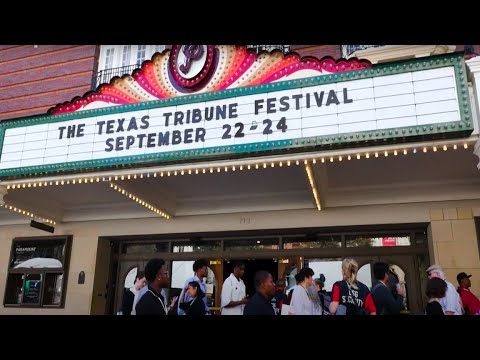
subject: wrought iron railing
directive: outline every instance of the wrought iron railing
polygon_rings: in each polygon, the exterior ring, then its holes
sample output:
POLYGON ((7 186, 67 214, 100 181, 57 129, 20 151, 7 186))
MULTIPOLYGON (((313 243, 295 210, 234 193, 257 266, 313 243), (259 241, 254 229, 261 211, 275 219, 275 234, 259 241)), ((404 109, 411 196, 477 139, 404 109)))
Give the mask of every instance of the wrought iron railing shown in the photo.
POLYGON ((350 55, 359 50, 363 50, 368 48, 377 47, 381 47, 386 45, 342 45, 342 57, 344 58, 348 58, 350 55))
POLYGON ((103 83, 109 83, 112 78, 116 76, 121 76, 125 74, 130 74, 136 69, 141 66, 134 64, 132 65, 125 66, 114 68, 109 68, 101 70, 94 74, 92 81, 92 85, 94 89, 103 83))
POLYGON ((276 49, 281 50, 284 54, 290 51, 290 45, 247 45, 247 48, 250 49, 255 50, 257 54, 262 51, 269 51, 269 52, 276 49))

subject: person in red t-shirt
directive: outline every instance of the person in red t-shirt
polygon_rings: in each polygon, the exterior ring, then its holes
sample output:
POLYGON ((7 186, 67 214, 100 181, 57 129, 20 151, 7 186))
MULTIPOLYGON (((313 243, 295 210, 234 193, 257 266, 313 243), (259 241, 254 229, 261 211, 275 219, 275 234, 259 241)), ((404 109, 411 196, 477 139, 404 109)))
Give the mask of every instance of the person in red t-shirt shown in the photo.
POLYGON ((480 315, 480 300, 468 289, 471 287, 471 283, 470 278, 473 275, 468 275, 464 272, 462 272, 457 275, 457 280, 459 284, 457 291, 459 292, 465 311, 466 315, 480 315))
POLYGON ((338 281, 333 285, 332 300, 329 308, 331 315, 376 315, 376 310, 374 302, 370 292, 367 286, 357 280, 358 268, 358 264, 353 258, 345 258, 342 262, 342 272, 344 280, 338 281))

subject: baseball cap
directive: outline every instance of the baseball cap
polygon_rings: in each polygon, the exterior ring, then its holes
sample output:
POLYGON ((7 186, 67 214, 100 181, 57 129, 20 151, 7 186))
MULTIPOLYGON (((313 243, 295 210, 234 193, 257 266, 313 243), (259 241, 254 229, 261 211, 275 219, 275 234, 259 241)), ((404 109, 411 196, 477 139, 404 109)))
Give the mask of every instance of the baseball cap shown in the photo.
POLYGON ((462 272, 457 275, 457 281, 460 285, 461 280, 465 278, 469 278, 473 275, 468 275, 464 272, 462 272))

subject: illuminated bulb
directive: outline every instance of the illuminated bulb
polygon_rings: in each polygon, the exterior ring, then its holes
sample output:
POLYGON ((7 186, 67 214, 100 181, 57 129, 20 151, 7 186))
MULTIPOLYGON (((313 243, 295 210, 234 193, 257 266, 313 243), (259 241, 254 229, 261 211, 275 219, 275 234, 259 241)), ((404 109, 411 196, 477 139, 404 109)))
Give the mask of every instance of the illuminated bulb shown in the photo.
POLYGON ((308 163, 308 161, 306 160, 304 160, 304 164, 307 165, 308 163))
MULTIPOLYGON (((127 175, 127 179, 130 180, 131 176, 129 175, 131 174, 127 175)), ((123 179, 122 178, 122 180, 123 180, 123 179)))
POLYGON ((456 143, 453 147, 454 150, 457 150, 457 146, 456 143))
POLYGON ((359 159, 361 158, 360 154, 357 154, 356 158, 357 156, 357 159, 359 159))
POLYGON ((137 175, 135 173, 134 175, 134 179, 137 179, 137 175))
POLYGON ((338 160, 341 161, 342 161, 342 155, 341 157, 340 155, 338 160))
POLYGON ((93 183, 94 181, 94 179, 92 177, 90 180, 90 183, 93 183))
MULTIPOLYGON (((140 173, 140 177, 142 180, 144 176, 143 172, 141 175, 140 173)), ((146 175, 149 176, 149 174, 146 175)))
POLYGON ((386 150, 384 153, 385 158, 386 157, 388 157, 388 153, 386 150))
POLYGON ((82 179, 79 179, 78 182, 80 185, 82 183, 82 179))
POLYGON ((283 163, 281 161, 279 164, 279 167, 283 167, 283 163))
POLYGON ((195 172, 197 175, 199 173, 198 169, 196 169, 195 172))
POLYGON ((423 149, 424 154, 425 153, 427 152, 427 148, 425 146, 423 149))
POLYGON ((100 180, 97 176, 96 181, 97 182, 101 181, 100 180))
POLYGON ((247 168, 248 168, 249 171, 251 169, 251 165, 249 164, 247 168))
POLYGON ((414 154, 417 153, 417 149, 414 149, 413 152, 414 154))
POLYGON ((321 162, 324 163, 325 163, 325 159, 323 158, 321 158, 321 162))
POLYGON ((211 167, 210 172, 211 173, 213 173, 213 169, 211 167))
POLYGON ((177 176, 177 171, 174 171, 174 176, 177 176))
POLYGON ((276 165, 272 162, 271 165, 272 168, 276 165))
POLYGON ((468 145, 466 142, 464 145, 464 149, 468 149, 468 145))
POLYGON ((378 152, 375 152, 375 157, 378 158, 378 152))
MULTIPOLYGON (((12 189, 15 189, 17 187, 14 185, 12 185, 12 189)), ((8 189, 11 187, 7 186, 7 190, 8 189)))
POLYGON ((299 165, 299 161, 297 159, 296 161, 296 165, 299 165))
MULTIPOLYGON (((31 183, 28 183, 28 187, 30 188, 31 187, 31 183)), ((58 184, 57 183, 57 185, 58 185, 58 184)))
POLYGON ((72 183, 72 184, 76 184, 75 183, 76 180, 73 180, 72 183))
POLYGON ((163 177, 164 175, 163 171, 162 173, 161 171, 160 176, 163 177))
POLYGON ((398 154, 397 150, 394 150, 394 156, 397 156, 398 154))
POLYGON ((267 166, 267 164, 265 163, 263 163, 263 168, 266 168, 267 166))
POLYGON ((347 159, 350 160, 351 160, 351 155, 348 155, 347 159))
POLYGON ((443 147, 444 152, 445 151, 447 151, 447 147, 445 144, 443 147))
POLYGON ((131 199, 132 198, 132 194, 129 194, 129 198, 131 199))
POLYGON ((190 175, 191 175, 192 172, 190 168, 188 171, 189 176, 190 175))
POLYGON ((167 176, 170 176, 171 175, 170 172, 171 171, 167 172, 167 176))
POLYGON ((122 190, 121 193, 124 194, 125 194, 125 190, 122 190))
POLYGON ((333 157, 330 157, 330 162, 333 162, 334 161, 333 157))
POLYGON ((122 174, 121 179, 122 180, 124 180, 124 176, 122 174))
MULTIPOLYGON (((25 188, 27 186, 24 184, 22 184, 22 187, 25 188)), ((52 185, 51 181, 50 184, 51 185, 52 185)))
POLYGON ((221 171, 220 168, 217 168, 217 172, 219 173, 221 171))
POLYGON ((314 159, 312 160, 313 164, 316 164, 317 160, 316 162, 316 159, 314 159))
POLYGON ((181 175, 184 175, 184 170, 182 170, 181 173, 181 175))
POLYGON ((157 178, 157 173, 156 172, 153 174, 155 178, 156 176, 157 178))
POLYGON ((36 187, 37 185, 37 183, 33 183, 33 187, 36 187))
POLYGON ((403 151, 404 156, 405 155, 407 155, 407 151, 405 148, 403 151))
POLYGON ((203 174, 207 173, 206 172, 206 169, 203 169, 203 174))
POLYGON ((433 148, 434 153, 435 152, 437 152, 437 148, 435 145, 433 148))
POLYGON ((367 154, 365 155, 367 159, 370 157, 369 153, 365 153, 367 154))
POLYGON ((255 165, 256 169, 260 168, 259 167, 258 164, 255 165))
POLYGON ((290 166, 291 165, 290 161, 287 161, 287 166, 290 166))

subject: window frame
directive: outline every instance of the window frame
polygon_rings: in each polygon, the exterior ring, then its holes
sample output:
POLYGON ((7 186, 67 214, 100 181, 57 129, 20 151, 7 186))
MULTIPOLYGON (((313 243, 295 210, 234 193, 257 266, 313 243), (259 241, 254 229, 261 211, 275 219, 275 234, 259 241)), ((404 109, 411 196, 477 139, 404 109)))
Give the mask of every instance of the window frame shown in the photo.
POLYGON ((70 265, 71 251, 73 236, 69 235, 62 236, 20 237, 12 239, 9 259, 7 267, 3 305, 5 307, 28 308, 49 308, 62 309, 65 307, 66 293, 68 282, 69 269, 70 265), (11 266, 14 254, 14 250, 19 243, 36 241, 39 243, 50 240, 63 240, 64 242, 65 250, 62 268, 31 268, 15 269, 11 266), (63 274, 61 299, 59 305, 49 304, 43 304, 45 292, 45 282, 47 274, 63 274), (27 274, 41 274, 42 278, 41 282, 40 299, 38 304, 28 303, 23 303, 24 294, 23 290, 24 288, 27 274), (11 274, 19 274, 24 275, 22 285, 22 302, 19 304, 6 302, 9 294, 7 294, 9 278, 11 274))

